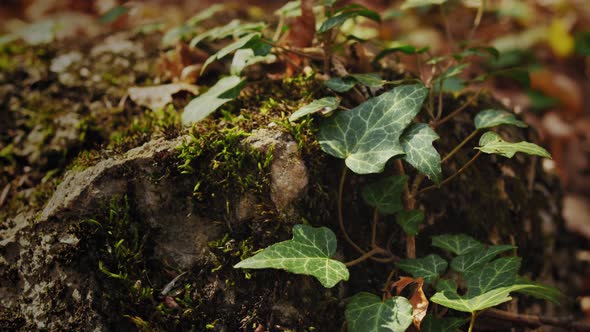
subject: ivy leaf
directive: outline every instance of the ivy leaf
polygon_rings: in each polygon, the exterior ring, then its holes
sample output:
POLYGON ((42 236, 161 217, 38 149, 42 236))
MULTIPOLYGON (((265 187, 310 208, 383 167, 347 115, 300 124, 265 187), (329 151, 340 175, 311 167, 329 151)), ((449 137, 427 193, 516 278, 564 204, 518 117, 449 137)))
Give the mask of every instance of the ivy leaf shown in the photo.
POLYGON ((487 263, 483 268, 465 273, 465 279, 467 290, 465 297, 469 298, 477 296, 497 288, 513 285, 516 281, 521 263, 521 259, 518 257, 506 257, 497 259, 490 263, 487 263))
POLYGON ((530 285, 535 287, 524 288, 517 291, 520 293, 532 296, 541 299, 546 300, 558 304, 560 303, 564 296, 559 289, 551 286, 538 283, 529 280, 518 275, 516 284, 530 285))
POLYGON ((373 294, 363 292, 357 294, 352 297, 346 307, 345 315, 348 326, 348 331, 353 332, 404 332, 412 323, 413 319, 412 314, 413 308, 409 301, 405 298, 397 296, 382 301, 379 297, 373 294))
POLYGON ((231 66, 230 71, 232 75, 240 75, 244 68, 253 64, 260 62, 264 62, 268 63, 276 60, 276 56, 272 54, 264 55, 256 55, 253 49, 246 48, 237 50, 234 55, 231 66))
POLYGON ((324 287, 328 288, 332 287, 342 280, 348 280, 349 274, 347 267, 341 262, 331 259, 336 250, 336 236, 332 231, 325 227, 316 228, 305 225, 296 225, 293 229, 293 236, 292 240, 284 241, 270 246, 266 248, 261 252, 236 264, 233 268, 244 268, 259 269, 268 268, 283 269, 292 273, 310 275, 318 279, 324 287))
POLYGON ((405 130, 400 140, 406 155, 403 158, 418 170, 423 173, 434 182, 440 184, 442 176, 441 163, 441 158, 439 154, 431 143, 439 138, 435 131, 427 125, 422 123, 418 123, 405 130))
POLYGON ((233 75, 235 76, 228 76, 221 79, 205 93, 192 100, 185 108, 182 117, 182 123, 186 126, 190 125, 203 119, 225 103, 235 98, 239 93, 244 82, 241 77, 233 75))
POLYGON ((439 292, 445 291, 456 292, 458 287, 455 281, 451 279, 439 279, 436 284, 435 289, 439 292))
POLYGON ((547 150, 535 144, 523 141, 515 143, 505 141, 497 133, 489 131, 482 135, 479 142, 480 147, 475 148, 485 153, 492 154, 498 154, 508 158, 512 158, 516 152, 522 152, 531 155, 535 155, 547 158, 551 158, 551 156, 547 150))
POLYGON ((407 181, 408 177, 404 175, 399 176, 391 176, 374 183, 367 185, 363 188, 362 195, 363 199, 371 206, 376 208, 381 213, 385 215, 392 214, 402 210, 403 206, 401 200, 401 194, 403 191, 407 181))
POLYGON ((484 245, 470 236, 463 234, 459 234, 455 235, 448 235, 432 236, 432 246, 434 246, 448 251, 453 253, 457 255, 462 255, 474 250, 482 248, 484 245))
POLYGON ((432 314, 428 314, 422 322, 421 327, 421 332, 456 332, 460 327, 466 323, 466 319, 456 318, 439 318, 432 314))
POLYGON ((338 107, 340 103, 340 99, 336 97, 327 97, 312 101, 311 103, 304 106, 300 108, 296 111, 289 117, 289 121, 293 122, 304 116, 324 110, 327 112, 330 112, 334 110, 338 107))
POLYGON ((387 48, 378 53, 378 54, 373 60, 373 62, 377 62, 389 54, 399 52, 410 55, 413 54, 421 54, 425 52, 430 48, 426 47, 418 49, 417 50, 414 46, 408 45, 401 45, 399 46, 398 46, 387 48))
POLYGON ((318 30, 318 33, 324 33, 330 30, 343 24, 347 19, 359 16, 365 17, 374 21, 379 22, 381 21, 379 14, 360 5, 350 5, 342 8, 338 10, 338 14, 331 17, 324 21, 318 30))
POLYGON ((497 245, 486 248, 483 247, 469 252, 465 254, 455 257, 451 262, 451 268, 456 271, 462 273, 473 271, 479 269, 494 258, 499 254, 506 251, 515 249, 517 247, 510 245, 497 245))
POLYGON ((254 33, 250 33, 227 45, 211 56, 206 60, 201 69, 201 74, 204 72, 208 65, 217 60, 221 59, 227 55, 233 52, 246 46, 249 42, 255 38, 259 38, 261 33, 255 32, 254 33))
POLYGON ((411 8, 424 6, 429 5, 440 5, 448 1, 446 0, 407 0, 402 4, 401 9, 404 10, 411 8))
POLYGON ((433 283, 439 276, 443 272, 447 269, 448 264, 446 260, 435 254, 432 254, 425 257, 416 259, 404 259, 396 263, 397 267, 406 272, 411 274, 415 278, 422 277, 426 283, 433 283))
POLYGON ((383 171, 385 164, 390 158, 403 154, 404 152, 399 140, 403 131, 413 119, 420 110, 423 102, 428 92, 427 88, 420 84, 414 85, 403 85, 368 100, 350 111, 340 112, 328 119, 321 125, 318 135, 319 142, 323 151, 335 157, 345 159, 346 165, 354 172, 359 174, 376 173, 383 171))
POLYGON ((488 109, 480 112, 476 115, 475 120, 475 125, 476 129, 490 128, 502 125, 513 125, 524 128, 528 125, 521 121, 516 119, 515 115, 509 112, 501 110, 488 109))
POLYGON ((417 235, 419 230, 420 225, 424 219, 424 213, 420 210, 405 210, 397 213, 396 221, 403 229, 406 234, 411 235, 417 235))
POLYGON ((533 284, 515 284, 515 285, 497 288, 477 296, 471 298, 459 296, 456 292, 445 291, 435 293, 430 299, 430 301, 458 311, 473 313, 492 307, 511 300, 510 293, 515 292, 529 293, 542 292, 545 286, 533 284))
POLYGON ((374 73, 368 73, 366 74, 351 74, 350 77, 351 77, 360 83, 366 86, 373 88, 378 88, 383 86, 384 82, 384 81, 378 74, 374 73))
POLYGON ((255 32, 260 32, 266 25, 265 23, 261 22, 244 23, 239 20, 232 20, 231 22, 225 25, 211 29, 194 37, 189 44, 190 47, 194 47, 204 40, 217 40, 225 38, 232 36, 236 38, 240 37, 247 34, 255 32))
POLYGON ((357 82, 353 79, 349 77, 342 78, 338 77, 334 77, 336 78, 332 78, 325 82, 326 87, 330 88, 332 90, 340 93, 345 92, 353 88, 356 83, 357 82))

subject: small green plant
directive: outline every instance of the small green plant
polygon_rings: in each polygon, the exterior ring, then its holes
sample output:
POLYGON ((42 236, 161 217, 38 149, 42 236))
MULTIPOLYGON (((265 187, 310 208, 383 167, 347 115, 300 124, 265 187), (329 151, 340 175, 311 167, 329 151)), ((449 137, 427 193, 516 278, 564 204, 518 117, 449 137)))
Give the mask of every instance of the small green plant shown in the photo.
MULTIPOLYGON (((430 301, 453 310, 471 314, 470 319, 438 317, 431 314, 417 318, 417 308, 403 296, 393 296, 390 291, 391 277, 387 278, 382 297, 367 293, 359 293, 349 299, 345 313, 349 331, 404 331, 414 324, 426 331, 454 330, 469 321, 469 332, 473 329, 477 313, 511 300, 511 293, 516 292, 555 302, 559 300, 560 294, 556 289, 529 281, 518 275, 521 259, 507 252, 515 253, 517 248, 510 245, 487 246, 464 234, 440 235, 432 237, 432 245, 445 251, 450 261, 435 253, 416 259, 415 237, 419 235, 426 214, 416 204, 425 193, 449 183, 485 153, 511 158, 518 152, 547 158, 551 155, 543 148, 530 142, 509 142, 496 129, 500 126, 527 127, 513 113, 499 109, 482 109, 472 119, 473 131, 442 157, 433 143, 440 139, 437 129, 460 114, 479 96, 479 92, 451 111, 443 103, 445 95, 490 78, 497 73, 486 73, 469 81, 459 78, 461 73, 470 66, 469 57, 497 57, 497 50, 472 44, 468 39, 456 53, 435 57, 425 48, 419 49, 409 45, 386 45, 372 60, 373 68, 377 68, 380 60, 399 52, 415 56, 419 66, 429 67, 434 74, 430 77, 406 77, 396 80, 386 80, 376 73, 355 73, 341 72, 325 80, 321 97, 304 104, 288 117, 291 123, 320 119, 316 138, 323 152, 344 161, 339 186, 337 207, 340 232, 347 243, 359 253, 358 258, 348 262, 341 262, 333 258, 337 245, 337 236, 328 228, 297 225, 293 228, 293 238, 270 246, 236 264, 234 268, 253 269, 275 268, 315 277, 323 286, 329 288, 349 279, 348 268, 368 260, 392 265, 436 290, 430 301), (362 198, 373 210, 371 242, 369 247, 355 243, 348 234, 343 214, 344 185, 349 171, 359 175, 388 173, 377 177, 362 189, 362 198), (392 215, 405 234, 405 260, 377 241, 377 226, 384 215, 392 215), (479 136, 479 144, 470 152, 471 157, 454 170, 442 167, 470 142, 479 136), (340 105, 351 94, 356 95, 356 107, 348 109, 340 105)), ((380 15, 360 5, 350 5, 337 9, 333 8, 334 0, 316 5, 319 18, 324 20, 316 32, 316 40, 321 42, 321 55, 280 44, 285 18, 300 8, 304 17, 307 1, 289 3, 278 11, 279 24, 273 38, 264 35, 264 23, 241 24, 233 22, 192 37, 191 47, 207 41, 235 38, 230 43, 209 57, 202 67, 202 73, 213 62, 235 52, 229 76, 223 77, 206 92, 195 99, 186 107, 182 119, 183 124, 190 125, 205 118, 224 104, 235 98, 247 83, 247 78, 242 74, 246 66, 259 62, 272 62, 285 55, 293 55, 323 62, 324 75, 332 75, 332 54, 358 38, 346 35, 339 29, 346 21, 362 18, 380 22, 380 15)), ((402 6, 403 10, 421 6, 440 6, 442 16, 447 9, 445 0, 406 0, 402 6)), ((182 167, 186 171, 190 171, 190 161, 203 150, 185 145, 183 153, 187 161, 182 167)), ((484 0, 477 13, 473 29, 477 28, 485 5, 484 0)))

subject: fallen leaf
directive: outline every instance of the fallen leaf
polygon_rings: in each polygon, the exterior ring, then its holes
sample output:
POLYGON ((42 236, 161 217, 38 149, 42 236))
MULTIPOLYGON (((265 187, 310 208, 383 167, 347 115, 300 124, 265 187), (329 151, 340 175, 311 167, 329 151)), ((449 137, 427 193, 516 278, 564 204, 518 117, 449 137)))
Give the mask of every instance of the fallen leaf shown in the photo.
POLYGON ((415 288, 413 294, 409 299, 409 301, 413 308, 413 323, 415 328, 419 331, 422 320, 424 319, 427 313, 429 302, 424 293, 423 289, 422 289, 424 282, 423 278, 419 277, 415 279, 410 277, 400 277, 398 281, 394 282, 391 286, 391 290, 396 290, 396 294, 399 296, 401 293, 408 285, 415 284, 415 288))
POLYGON ((583 112, 583 95, 578 84, 575 80, 564 74, 557 71, 546 69, 537 71, 533 71, 530 73, 531 87, 542 92, 548 96, 559 100, 564 107, 564 111, 568 117, 575 117, 583 112))
MULTIPOLYGON (((284 40, 281 44, 283 45, 302 48, 311 46, 316 33, 315 28, 315 16, 313 12, 313 0, 301 0, 301 15, 297 17, 291 26, 284 40)), ((292 76, 298 68, 301 68, 302 60, 300 56, 293 53, 287 53, 286 56, 287 68, 286 72, 287 76, 292 76)))
POLYGON ((200 94, 197 86, 191 84, 181 83, 177 83, 175 84, 169 84, 153 86, 137 87, 131 87, 128 89, 128 93, 131 100, 137 104, 148 108, 155 111, 164 107, 168 104, 173 102, 173 95, 181 91, 186 91, 196 95, 200 94))

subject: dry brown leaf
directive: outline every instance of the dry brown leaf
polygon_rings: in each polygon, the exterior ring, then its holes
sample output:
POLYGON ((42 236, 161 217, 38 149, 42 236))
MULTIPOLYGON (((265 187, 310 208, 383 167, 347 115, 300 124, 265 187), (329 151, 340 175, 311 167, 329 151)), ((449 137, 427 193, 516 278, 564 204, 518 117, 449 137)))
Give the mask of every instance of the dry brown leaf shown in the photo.
POLYGON ((567 118, 574 118, 583 112, 583 96, 578 83, 575 80, 564 74, 556 71, 544 69, 539 71, 534 71, 530 73, 531 83, 531 87, 540 91, 549 96, 559 100, 565 108, 564 111, 567 118))
MULTIPOLYGON (((158 60, 156 68, 160 77, 164 80, 170 80, 177 82, 193 83, 197 80, 203 63, 209 56, 207 53, 197 48, 190 48, 186 43, 180 42, 173 51, 167 53, 163 53, 158 60)), ((216 66, 216 64, 212 64, 210 70, 216 66)))
POLYGON ((401 293, 408 285, 415 284, 415 288, 413 293, 409 300, 409 301, 413 308, 413 323, 415 328, 420 331, 421 320, 423 320, 427 313, 429 302, 424 293, 422 288, 424 282, 423 278, 419 277, 415 279, 410 277, 400 277, 398 281, 394 282, 391 286, 391 290, 396 290, 396 294, 400 295, 401 293))
MULTIPOLYGON (((316 32, 315 29, 315 16, 313 12, 313 0, 301 0, 301 15, 297 17, 291 26, 289 31, 281 44, 290 47, 302 48, 311 46, 316 32)), ((287 66, 286 75, 291 77, 298 69, 302 68, 303 59, 299 55, 292 53, 286 53, 286 62, 287 66)))
POLYGON ((181 83, 174 84, 169 84, 153 86, 137 87, 130 87, 128 90, 129 98, 137 104, 153 110, 158 110, 173 102, 173 95, 181 91, 187 91, 195 95, 198 95, 199 91, 197 86, 191 84, 181 83))

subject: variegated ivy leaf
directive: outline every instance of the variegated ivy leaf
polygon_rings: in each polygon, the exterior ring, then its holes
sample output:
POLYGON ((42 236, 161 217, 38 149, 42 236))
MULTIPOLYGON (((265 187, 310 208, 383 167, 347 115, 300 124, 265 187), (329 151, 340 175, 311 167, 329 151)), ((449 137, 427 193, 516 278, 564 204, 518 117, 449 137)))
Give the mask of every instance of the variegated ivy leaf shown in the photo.
POLYGON ((509 112, 501 110, 488 109, 480 112, 476 116, 474 121, 476 129, 490 128, 502 125, 512 125, 523 128, 527 127, 527 124, 521 121, 516 119, 515 115, 509 112))
POLYGON ((357 81, 352 78, 348 77, 341 78, 339 77, 334 77, 325 82, 326 87, 327 87, 334 91, 342 93, 347 91, 353 88, 357 81))
POLYGON ((206 92, 194 99, 186 106, 182 115, 182 124, 188 126, 203 119, 225 103, 237 97, 241 89, 243 81, 240 77, 235 75, 222 78, 206 92))
POLYGON ((319 111, 323 111, 330 112, 334 110, 339 106, 340 102, 340 98, 334 97, 327 97, 315 100, 308 104, 300 108, 296 111, 289 117, 289 121, 293 122, 306 115, 315 113, 319 111))
POLYGON ((382 87, 385 81, 376 73, 368 73, 366 74, 351 74, 350 77, 351 77, 360 83, 366 86, 373 88, 377 88, 382 87))
POLYGON ((352 4, 341 8, 336 11, 335 15, 325 20, 318 30, 318 33, 324 33, 336 27, 340 26, 347 20, 354 17, 362 16, 377 22, 381 21, 379 14, 360 5, 356 4, 352 4))
POLYGON ((210 29, 205 32, 198 35, 193 38, 189 44, 190 47, 194 47, 198 45, 201 41, 206 40, 211 40, 209 41, 217 40, 229 37, 237 38, 253 32, 259 32, 267 25, 262 22, 258 22, 246 23, 239 20, 232 20, 231 22, 225 25, 217 27, 210 29))
POLYGON ((221 59, 227 55, 233 52, 246 46, 249 42, 255 38, 259 38, 261 34, 258 32, 253 32, 255 33, 250 33, 242 37, 219 50, 219 51, 212 55, 206 60, 201 69, 201 75, 208 66, 208 65, 217 60, 221 59))
POLYGON ((448 264, 446 260, 435 254, 432 254, 422 258, 412 259, 404 259, 396 263, 397 267, 406 272, 411 274, 415 278, 422 277, 426 283, 433 283, 447 268, 448 264))
MULTIPOLYGON (((474 297, 460 296, 456 292, 444 291, 435 293, 430 299, 430 301, 452 309, 464 312, 473 313, 490 308, 495 306, 512 300, 510 293, 515 292, 519 292, 529 294, 538 294, 547 292, 547 286, 536 284, 514 284, 514 285, 497 288, 482 294, 474 297)), ((552 300, 559 301, 556 298, 552 300)))
POLYGON ((397 213, 396 217, 396 221, 403 229, 406 234, 410 235, 414 235, 414 236, 418 234, 419 228, 424 219, 424 213, 420 210, 404 210, 397 213))
POLYGON ((489 131, 483 134, 479 142, 480 147, 475 147, 484 153, 493 154, 498 154, 508 158, 512 158, 516 152, 522 152, 531 155, 535 155, 547 158, 552 158, 549 152, 543 148, 535 144, 523 141, 515 143, 505 141, 497 133, 489 131))
POLYGON ((464 274, 465 282, 467 287, 467 291, 465 297, 469 298, 477 296, 497 288, 514 285, 516 281, 521 263, 521 258, 517 257, 505 257, 503 258, 499 258, 491 262, 486 264, 480 269, 470 271, 464 274))
POLYGON ((484 245, 470 236, 463 234, 458 234, 454 235, 448 235, 432 236, 432 245, 439 248, 449 251, 457 255, 462 255, 467 253, 473 250, 479 249, 484 247, 484 245))
POLYGON ((234 268, 242 268, 261 269, 268 268, 283 269, 292 273, 310 275, 318 279, 324 287, 330 288, 337 284, 340 280, 348 280, 349 274, 347 267, 341 262, 331 259, 336 250, 336 236, 332 231, 325 227, 316 228, 305 225, 296 225, 293 229, 293 236, 292 240, 285 241, 269 246, 259 253, 236 264, 234 268))
POLYGON ((413 310, 412 306, 407 299, 399 296, 389 298, 383 301, 377 296, 373 294, 363 292, 357 294, 352 297, 346 307, 345 315, 348 327, 348 331, 353 332, 403 332, 412 324, 413 318, 412 314, 413 310))
POLYGON ((407 0, 402 4, 401 9, 404 10, 411 8, 424 6, 429 5, 439 5, 443 4, 448 1, 446 0, 407 0))
POLYGON ((431 143, 439 138, 435 131, 427 125, 422 123, 417 123, 405 130, 400 140, 405 153, 404 159, 418 170, 423 173, 434 182, 438 184, 441 182, 442 173, 441 166, 441 158, 439 154, 431 143))
POLYGON ((240 75, 241 73, 246 67, 254 64, 260 62, 270 63, 276 61, 276 56, 272 54, 262 55, 255 55, 254 49, 246 48, 244 49, 240 49, 235 52, 230 69, 230 73, 233 75, 240 75))
POLYGON ((318 135, 319 142, 323 151, 335 157, 345 159, 346 165, 355 173, 362 174, 382 172, 387 161, 393 157, 404 153, 403 149, 399 140, 402 133, 420 110, 423 102, 428 92, 427 88, 420 84, 399 86, 392 90, 370 99, 351 110, 338 113, 322 123, 318 135))
POLYGON ((484 265, 493 259, 499 254, 506 251, 515 249, 517 247, 510 245, 495 245, 497 246, 483 247, 471 251, 465 254, 455 257, 451 262, 451 268, 457 272, 464 273, 480 269, 484 265))
POLYGON ((404 175, 399 176, 391 176, 373 183, 366 185, 363 189, 362 196, 369 205, 376 208, 383 215, 394 214, 403 209, 401 198, 401 194, 403 191, 407 181, 408 177, 404 175))

